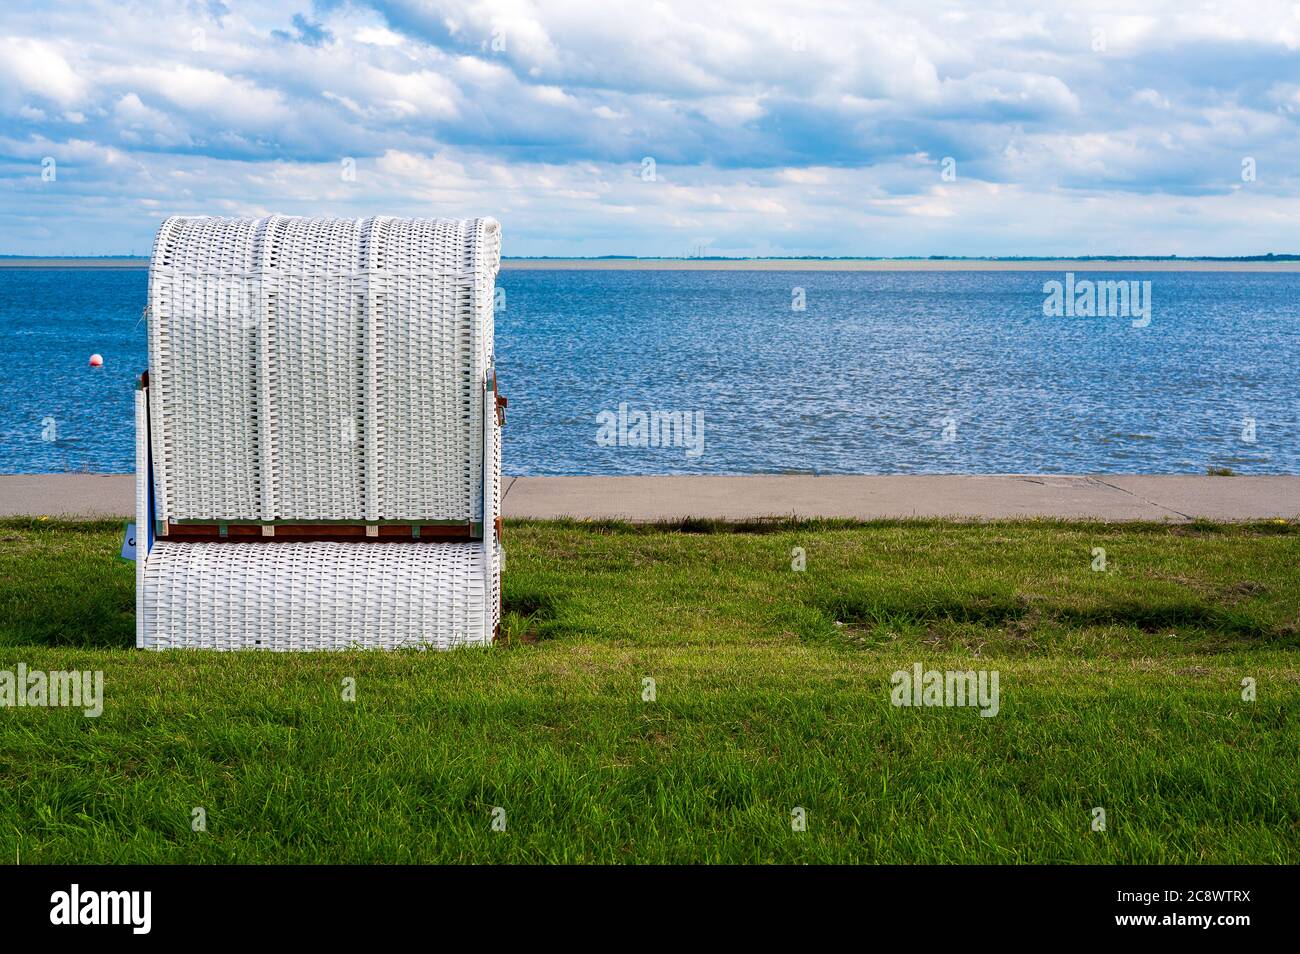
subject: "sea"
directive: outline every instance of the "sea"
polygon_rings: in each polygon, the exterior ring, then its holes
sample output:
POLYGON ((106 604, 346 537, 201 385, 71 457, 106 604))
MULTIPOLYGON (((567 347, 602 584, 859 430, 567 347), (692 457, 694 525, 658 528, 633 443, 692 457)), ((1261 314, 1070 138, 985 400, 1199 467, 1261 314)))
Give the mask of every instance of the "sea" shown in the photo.
MULTIPOLYGON (((856 271, 564 269, 508 268, 499 274, 495 333, 499 380, 509 400, 502 469, 512 475, 728 474, 1151 473, 1300 473, 1300 274, 1247 272, 1079 273, 1071 281, 1138 282, 1127 308, 1063 308, 1051 281, 1082 295, 1066 275, 1040 271, 856 271)), ((125 472, 133 470, 133 382, 146 365, 145 269, 0 267, 0 473, 125 472)))

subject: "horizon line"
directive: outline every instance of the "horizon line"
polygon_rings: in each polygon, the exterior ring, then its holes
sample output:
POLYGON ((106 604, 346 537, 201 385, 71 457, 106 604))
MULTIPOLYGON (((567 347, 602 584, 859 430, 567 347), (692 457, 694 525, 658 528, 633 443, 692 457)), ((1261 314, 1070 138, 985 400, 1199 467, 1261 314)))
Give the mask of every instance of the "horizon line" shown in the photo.
MULTIPOLYGON (((902 261, 988 261, 992 262, 1015 261, 1047 262, 1066 261, 1172 261, 1205 262, 1300 261, 1300 253, 1278 253, 1271 252, 1246 255, 1127 255, 1123 254, 997 255, 818 255, 641 255, 615 254, 589 255, 501 255, 501 261, 679 261, 686 262, 709 261, 856 261, 879 262, 902 261)), ((0 261, 149 261, 150 256, 131 253, 109 253, 93 255, 0 253, 0 261)))

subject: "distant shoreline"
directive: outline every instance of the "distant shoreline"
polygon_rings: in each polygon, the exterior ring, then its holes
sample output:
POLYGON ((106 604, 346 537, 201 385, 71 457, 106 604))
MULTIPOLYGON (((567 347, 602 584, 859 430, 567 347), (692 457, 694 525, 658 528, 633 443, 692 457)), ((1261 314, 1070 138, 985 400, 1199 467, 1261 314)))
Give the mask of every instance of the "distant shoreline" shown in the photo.
POLYGON ((1158 272, 1300 272, 1300 260, 1232 260, 1194 259, 1165 260, 973 259, 593 259, 503 259, 502 269, 567 270, 811 271, 844 272, 973 272, 996 271, 1158 272))
MULTIPOLYGON (((834 259, 830 258, 760 259, 699 258, 695 259, 615 258, 579 259, 543 258, 506 258, 501 261, 503 270, 594 270, 787 271, 876 272, 917 271, 1186 272, 1300 272, 1300 259, 1245 258, 1241 259, 1100 259, 1030 259, 1008 258, 967 259, 834 259)), ((132 270, 148 268, 147 257, 0 257, 0 268, 53 269, 132 270)))

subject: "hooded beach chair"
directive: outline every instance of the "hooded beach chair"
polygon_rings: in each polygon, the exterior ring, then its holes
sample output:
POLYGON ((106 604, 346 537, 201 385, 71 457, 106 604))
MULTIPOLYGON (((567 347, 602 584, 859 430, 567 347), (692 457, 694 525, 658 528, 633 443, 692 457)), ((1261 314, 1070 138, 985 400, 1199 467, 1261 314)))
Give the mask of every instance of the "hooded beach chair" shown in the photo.
POLYGON ((499 225, 495 220, 270 218, 169 217, 157 235, 150 265, 147 312, 149 365, 137 393, 137 643, 140 647, 293 650, 480 645, 492 642, 500 621, 500 425, 503 420, 493 361, 494 283, 500 256, 499 225))

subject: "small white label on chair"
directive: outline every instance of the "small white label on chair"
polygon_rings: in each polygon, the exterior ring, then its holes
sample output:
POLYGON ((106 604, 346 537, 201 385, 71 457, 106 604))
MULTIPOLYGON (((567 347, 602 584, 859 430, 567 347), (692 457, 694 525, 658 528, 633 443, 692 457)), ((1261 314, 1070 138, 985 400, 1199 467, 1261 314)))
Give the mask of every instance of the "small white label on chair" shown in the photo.
POLYGON ((273 537, 275 534, 275 529, 274 525, 262 525, 261 529, 262 531, 262 535, 266 537, 273 537))
POLYGON ((366 525, 366 537, 378 537, 378 533, 379 529, 378 525, 366 525))
POLYGON ((124 538, 120 554, 122 559, 132 561, 136 560, 136 525, 133 523, 127 523, 125 530, 124 538))

